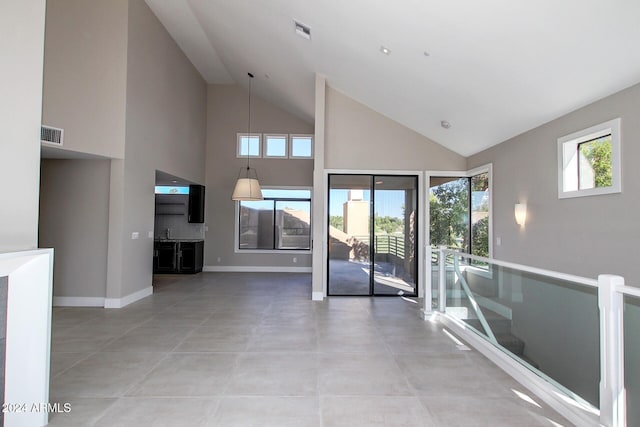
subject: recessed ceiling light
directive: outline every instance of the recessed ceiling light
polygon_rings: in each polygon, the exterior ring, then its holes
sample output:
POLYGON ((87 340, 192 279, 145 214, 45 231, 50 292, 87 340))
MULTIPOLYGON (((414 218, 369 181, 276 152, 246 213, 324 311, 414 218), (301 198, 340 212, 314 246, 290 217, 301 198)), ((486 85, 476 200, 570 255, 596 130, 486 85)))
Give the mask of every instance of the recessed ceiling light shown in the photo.
POLYGON ((391 51, 390 49, 384 46, 381 46, 380 48, 380 52, 386 55, 390 55, 391 51))
POLYGON ((310 27, 299 22, 294 20, 294 25, 295 33, 304 38, 308 40, 311 40, 311 31, 310 27))
POLYGON ((451 127, 451 126, 450 122, 446 121, 447 120, 442 120, 440 123, 442 128, 446 129, 450 129, 451 127))

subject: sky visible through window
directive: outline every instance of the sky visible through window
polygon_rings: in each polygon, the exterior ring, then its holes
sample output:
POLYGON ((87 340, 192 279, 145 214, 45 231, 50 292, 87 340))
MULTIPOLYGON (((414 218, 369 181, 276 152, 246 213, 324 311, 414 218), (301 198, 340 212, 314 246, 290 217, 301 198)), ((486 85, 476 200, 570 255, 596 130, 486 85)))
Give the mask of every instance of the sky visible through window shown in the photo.
MULTIPOLYGON (((403 218, 403 207, 405 203, 405 191, 401 190, 376 190, 375 215, 381 217, 387 217, 403 218)), ((348 198, 348 190, 336 189, 332 189, 330 199, 330 216, 343 216, 343 206, 348 198)), ((362 192, 365 201, 370 201, 370 191, 366 190, 362 192)))
POLYGON ((311 147, 312 149, 312 137, 292 137, 292 151, 291 155, 295 157, 312 157, 311 147))

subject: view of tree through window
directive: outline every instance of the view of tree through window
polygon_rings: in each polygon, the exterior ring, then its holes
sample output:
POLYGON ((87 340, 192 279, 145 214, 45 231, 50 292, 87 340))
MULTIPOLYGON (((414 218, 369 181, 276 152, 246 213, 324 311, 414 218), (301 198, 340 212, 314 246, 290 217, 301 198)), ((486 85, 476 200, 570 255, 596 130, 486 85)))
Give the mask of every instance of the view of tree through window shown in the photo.
POLYGON ((471 178, 471 254, 485 257, 489 257, 489 184, 488 173, 483 173, 472 177, 471 178))
POLYGON ((488 172, 469 177, 432 177, 429 199, 430 207, 430 242, 432 246, 445 245, 452 248, 457 248, 464 252, 485 257, 489 257, 489 183, 488 172))
POLYGON ((611 157, 612 153, 611 134, 597 139, 578 144, 578 149, 580 158, 579 167, 579 189, 606 187, 612 186, 612 162, 611 157))
POLYGON ((429 196, 430 208, 430 243, 435 246, 444 245, 449 247, 462 249, 464 252, 468 252, 469 242, 469 204, 468 200, 469 194, 469 178, 448 178, 442 183, 431 187, 429 196))

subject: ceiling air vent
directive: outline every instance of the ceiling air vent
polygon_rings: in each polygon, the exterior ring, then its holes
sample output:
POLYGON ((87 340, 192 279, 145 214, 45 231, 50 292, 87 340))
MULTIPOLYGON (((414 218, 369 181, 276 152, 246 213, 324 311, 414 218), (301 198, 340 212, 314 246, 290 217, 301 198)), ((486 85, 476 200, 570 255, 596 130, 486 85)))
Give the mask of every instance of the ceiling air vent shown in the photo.
POLYGON ((311 38, 311 28, 299 22, 294 20, 295 28, 295 33, 304 38, 308 40, 312 39, 311 38))
POLYGON ((58 145, 63 145, 64 130, 62 129, 52 127, 43 125, 41 128, 41 142, 48 143, 58 145))

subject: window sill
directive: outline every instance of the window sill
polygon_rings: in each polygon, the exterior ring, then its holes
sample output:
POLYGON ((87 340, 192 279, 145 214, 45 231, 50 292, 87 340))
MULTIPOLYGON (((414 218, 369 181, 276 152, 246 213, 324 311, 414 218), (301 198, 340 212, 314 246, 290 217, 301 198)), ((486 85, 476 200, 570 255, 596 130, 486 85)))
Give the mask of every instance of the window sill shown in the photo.
POLYGON ((312 254, 312 250, 288 249, 281 249, 277 250, 271 249, 240 249, 236 248, 234 251, 235 253, 252 254, 279 254, 283 255, 296 254, 312 254))

